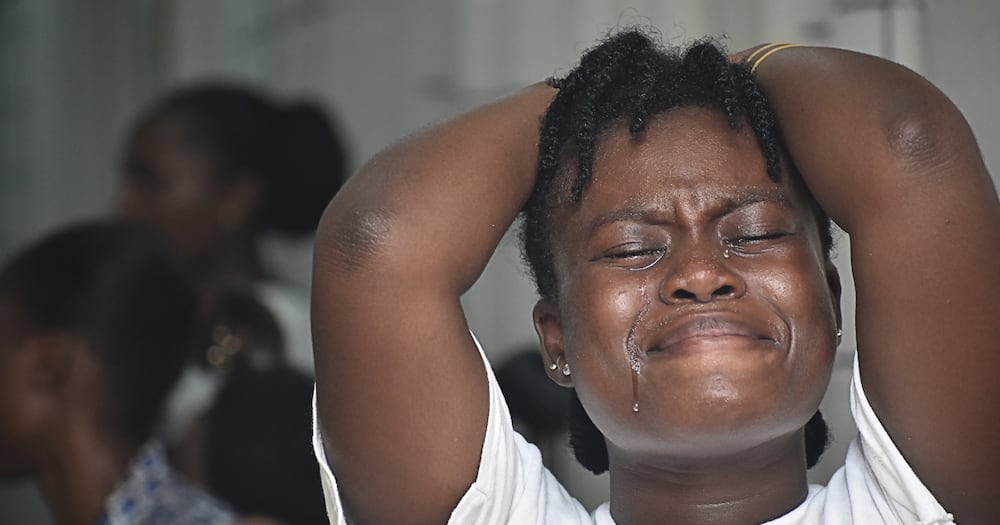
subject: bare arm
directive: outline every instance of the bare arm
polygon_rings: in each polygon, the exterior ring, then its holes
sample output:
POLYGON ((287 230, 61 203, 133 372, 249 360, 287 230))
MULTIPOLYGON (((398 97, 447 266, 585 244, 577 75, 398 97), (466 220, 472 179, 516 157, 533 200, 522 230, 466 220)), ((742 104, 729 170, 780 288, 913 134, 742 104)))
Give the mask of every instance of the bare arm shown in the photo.
POLYGON ((756 70, 777 112, 791 155, 822 206, 850 234, 854 275, 857 288, 857 328, 862 383, 875 411, 910 465, 960 523, 993 523, 1000 514, 1000 500, 994 496, 1000 483, 1000 379, 1000 204, 969 126, 954 105, 927 81, 901 66, 870 56, 830 49, 792 48, 773 54, 756 70))
POLYGON ((329 463, 339 479, 342 499, 356 523, 444 523, 477 474, 488 409, 486 377, 459 303, 459 296, 473 284, 533 187, 540 119, 555 89, 536 86, 421 133, 377 155, 344 187, 328 208, 318 232, 314 277, 313 311, 318 407, 329 463))

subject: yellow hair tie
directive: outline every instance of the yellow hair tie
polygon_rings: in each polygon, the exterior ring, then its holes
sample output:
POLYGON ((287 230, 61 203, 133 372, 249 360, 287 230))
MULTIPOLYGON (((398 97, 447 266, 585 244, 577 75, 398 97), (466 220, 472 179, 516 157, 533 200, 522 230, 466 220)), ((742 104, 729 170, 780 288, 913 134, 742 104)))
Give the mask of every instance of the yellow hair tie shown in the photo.
POLYGON ((751 68, 751 73, 754 73, 761 63, 772 54, 784 49, 795 47, 803 47, 803 44, 791 43, 773 43, 760 48, 748 57, 748 61, 754 60, 751 68), (764 52, 758 58, 754 59, 760 52, 764 52))

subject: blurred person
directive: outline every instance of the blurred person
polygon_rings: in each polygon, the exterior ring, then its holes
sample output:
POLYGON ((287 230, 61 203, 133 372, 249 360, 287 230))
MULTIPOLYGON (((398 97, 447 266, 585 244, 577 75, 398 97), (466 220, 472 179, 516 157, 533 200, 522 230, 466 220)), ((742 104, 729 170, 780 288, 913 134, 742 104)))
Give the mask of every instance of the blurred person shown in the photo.
POLYGON ((200 294, 209 294, 228 288, 249 288, 279 320, 292 365, 309 372, 312 367, 306 295, 263 264, 259 244, 265 233, 296 238, 312 234, 326 204, 339 188, 345 176, 346 160, 342 140, 329 117, 315 105, 302 102, 283 105, 248 87, 224 83, 202 83, 181 88, 166 95, 141 116, 127 142, 124 159, 125 173, 121 195, 121 213, 164 233, 181 251, 193 271, 200 294))
POLYGON ((69 227, 50 235, 15 255, 0 271, 0 474, 5 478, 35 476, 57 522, 66 525, 229 524, 235 517, 225 506, 173 472, 166 462, 161 445, 150 438, 166 397, 180 375, 189 347, 194 305, 193 290, 180 262, 165 241, 141 226, 114 221, 104 221, 69 227))
POLYGON ((339 524, 621 524, 993 524, 1000 515, 1000 454, 997 450, 1000 344, 1000 203, 971 131, 958 109, 930 83, 908 69, 873 56, 827 48, 767 45, 730 56, 712 41, 666 50, 650 36, 634 29, 613 35, 587 53, 567 76, 534 86, 418 133, 379 154, 332 200, 317 238, 313 301, 317 373, 315 445, 332 522, 339 524), (478 278, 504 234, 522 210, 522 245, 540 296, 532 313, 549 379, 571 390, 572 441, 577 459, 594 473, 609 471, 611 500, 590 513, 543 467, 537 449, 514 431, 498 383, 466 321, 459 298, 478 278), (857 354, 851 388, 852 412, 860 430, 843 464, 826 486, 808 485, 806 473, 823 451, 829 435, 818 411, 841 337, 840 280, 831 258, 831 218, 850 235, 857 292, 857 354))
POLYGON ((309 408, 313 385, 311 376, 289 366, 285 359, 279 327, 270 312, 245 290, 226 290, 215 296, 210 308, 200 313, 195 330, 195 352, 202 366, 220 380, 219 389, 206 412, 195 420, 182 446, 172 457, 178 469, 198 481, 242 516, 257 519, 270 519, 290 525, 322 522, 325 514, 319 479, 308 438, 311 417, 309 408))
MULTIPOLYGON (((249 87, 230 83, 200 83, 181 88, 164 96, 139 118, 125 148, 121 214, 160 230, 179 248, 195 276, 201 311, 211 310, 219 295, 231 290, 248 290, 276 319, 284 358, 290 366, 311 376, 313 372, 307 291, 278 275, 264 263, 259 246, 265 234, 299 238, 313 233, 325 204, 339 188, 345 175, 346 161, 342 141, 330 118, 314 105, 300 102, 285 105, 249 87)), ((195 420, 206 413, 222 383, 213 366, 204 366, 204 354, 194 355, 169 403, 161 434, 172 450, 197 446, 195 420)))
POLYGON ((537 443, 560 434, 568 427, 568 418, 565 410, 570 398, 568 390, 560 387, 551 381, 545 373, 542 358, 538 349, 534 347, 524 347, 509 353, 509 357, 498 366, 495 372, 496 377, 518 431, 532 442, 537 443))
POLYGON ((205 428, 205 485, 211 492, 231 505, 241 516, 271 519, 287 525, 307 525, 327 522, 320 478, 307 436, 311 421, 312 378, 287 366, 257 367, 248 362, 239 362, 230 374, 206 417, 205 428))

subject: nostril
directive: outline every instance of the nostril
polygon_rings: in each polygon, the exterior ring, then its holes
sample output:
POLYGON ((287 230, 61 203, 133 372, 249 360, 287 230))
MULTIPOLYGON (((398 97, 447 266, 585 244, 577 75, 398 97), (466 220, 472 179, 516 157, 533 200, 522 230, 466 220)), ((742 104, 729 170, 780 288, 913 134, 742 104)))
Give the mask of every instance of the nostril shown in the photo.
POLYGON ((673 299, 678 300, 692 300, 696 298, 695 294, 682 288, 676 290, 671 294, 673 299))
POLYGON ((727 296, 735 294, 735 288, 731 285, 723 285, 716 290, 712 295, 719 296, 727 296))

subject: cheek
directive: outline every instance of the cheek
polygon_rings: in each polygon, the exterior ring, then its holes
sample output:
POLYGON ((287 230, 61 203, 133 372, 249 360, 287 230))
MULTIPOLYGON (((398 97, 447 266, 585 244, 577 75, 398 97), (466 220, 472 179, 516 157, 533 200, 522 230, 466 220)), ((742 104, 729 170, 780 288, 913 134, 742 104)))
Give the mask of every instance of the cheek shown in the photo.
POLYGON ((3 373, 0 377, 0 410, 0 478, 14 479, 31 473, 33 467, 31 458, 35 456, 35 450, 39 441, 38 431, 40 424, 33 397, 25 395, 23 381, 3 373))
POLYGON ((797 386, 792 388, 802 393, 813 392, 809 397, 821 396, 829 377, 836 348, 836 316, 832 297, 822 266, 806 254, 789 259, 785 265, 774 267, 776 271, 756 280, 758 288, 757 293, 767 301, 775 314, 786 325, 790 339, 788 365, 792 372, 789 380, 797 386))
POLYGON ((568 282, 561 295, 564 299, 562 304, 564 333, 567 357, 572 371, 572 382, 596 421, 619 417, 623 414, 631 414, 630 408, 634 402, 632 379, 636 357, 630 354, 630 334, 649 307, 648 285, 640 275, 599 275, 595 272, 576 282, 568 282))
POLYGON ((564 326, 566 330, 567 352, 571 360, 587 355, 589 359, 609 363, 617 362, 625 350, 628 334, 643 309, 648 307, 647 285, 643 280, 626 275, 609 276, 583 270, 576 279, 566 282, 561 294, 561 308, 564 313, 564 326))
POLYGON ((826 278, 825 270, 822 261, 809 250, 790 250, 786 257, 775 258, 761 264, 749 264, 746 270, 747 279, 751 293, 761 297, 771 305, 779 316, 792 324, 791 328, 800 331, 824 331, 835 322, 833 299, 826 278))

